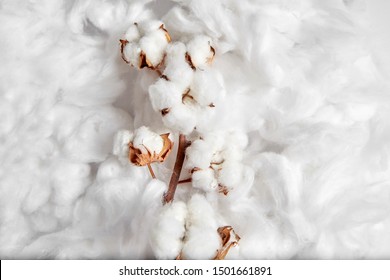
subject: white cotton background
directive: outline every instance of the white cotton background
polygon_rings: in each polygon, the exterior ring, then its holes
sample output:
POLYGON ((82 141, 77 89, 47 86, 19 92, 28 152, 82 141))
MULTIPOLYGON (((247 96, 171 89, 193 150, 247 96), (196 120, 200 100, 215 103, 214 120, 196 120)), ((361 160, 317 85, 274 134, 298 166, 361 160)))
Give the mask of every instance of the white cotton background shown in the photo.
MULTIPOLYGON (((0 253, 1 259, 40 258, 71 259, 138 259, 171 258, 183 245, 189 258, 211 258, 215 248, 204 248, 202 232, 222 226, 230 225, 242 239, 226 258, 251 259, 374 259, 390 257, 390 69, 389 1, 384 0, 260 0, 256 1, 214 0, 149 1, 141 0, 45 0, 39 1, 1 0, 0 5, 0 253), (138 70, 121 61, 119 40, 133 22, 148 20, 162 20, 174 41, 188 42, 195 36, 208 36, 216 52, 207 83, 217 90, 215 107, 192 111, 184 106, 176 109, 176 116, 188 119, 185 128, 189 131, 198 124, 192 137, 217 131, 239 131, 245 134, 248 142, 241 155, 242 165, 248 167, 244 190, 236 189, 226 197, 222 194, 209 196, 186 185, 178 186, 177 201, 182 214, 172 221, 168 218, 175 212, 162 207, 162 195, 166 191, 177 148, 176 142, 170 158, 163 164, 154 166, 158 180, 152 180, 146 167, 133 166, 112 153, 114 135, 119 131, 147 126, 157 133, 169 131, 149 100, 149 88, 159 77, 149 69, 138 70), (185 208, 194 206, 200 200, 211 214, 200 213, 185 244, 180 244, 185 208), (173 223, 172 248, 161 247, 160 239, 170 233, 169 223, 173 223)), ((205 105, 209 102, 208 96, 203 96, 205 105)), ((192 216, 187 214, 188 227, 192 216)), ((175 121, 173 116, 166 124, 175 121)))

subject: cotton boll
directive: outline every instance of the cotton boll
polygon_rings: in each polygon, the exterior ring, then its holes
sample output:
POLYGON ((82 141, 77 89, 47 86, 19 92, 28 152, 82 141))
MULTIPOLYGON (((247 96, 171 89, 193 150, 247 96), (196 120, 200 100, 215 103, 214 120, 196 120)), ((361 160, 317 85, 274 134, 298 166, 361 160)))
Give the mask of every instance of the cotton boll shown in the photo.
POLYGON ((200 226, 198 227, 192 226, 187 232, 185 243, 182 251, 182 255, 184 259, 189 259, 202 260, 213 259, 216 255, 218 251, 220 244, 220 238, 217 232, 217 228, 208 228, 200 226))
POLYGON ((195 99, 201 106, 215 106, 216 103, 220 94, 223 90, 222 86, 218 82, 212 70, 208 71, 196 71, 194 75, 193 82, 191 85, 191 94, 195 99))
POLYGON ((224 162, 223 162, 220 169, 218 169, 217 178, 219 183, 226 187, 230 188, 229 189, 233 188, 238 187, 241 182, 243 178, 244 168, 244 166, 236 162, 232 161, 226 161, 224 162))
POLYGON ((119 157, 120 158, 128 158, 129 150, 129 143, 133 140, 134 136, 134 133, 128 130, 120 130, 115 134, 114 138, 113 147, 113 154, 119 157))
POLYGON ((167 53, 165 62, 166 66, 164 70, 164 75, 168 76, 168 79, 175 83, 181 88, 185 89, 189 87, 191 83, 193 78, 194 72, 189 65, 185 59, 186 48, 184 44, 180 42, 176 42, 167 46, 166 53, 167 53))
POLYGON ((201 68, 207 64, 211 62, 214 56, 214 52, 212 48, 211 47, 211 38, 208 37, 203 35, 198 35, 188 42, 187 45, 188 54, 190 55, 192 63, 193 63, 195 67, 199 67, 201 68))
POLYGON ((213 207, 210 204, 203 195, 198 194, 194 194, 191 198, 187 205, 188 207, 190 217, 188 225, 202 225, 208 227, 212 227, 217 226, 215 219, 215 215, 213 207))
POLYGON ((207 192, 215 191, 218 187, 218 183, 215 177, 214 171, 210 168, 206 168, 208 169, 200 170, 193 172, 191 177, 192 181, 191 180, 192 184, 193 187, 204 191, 207 192))
POLYGON ((183 244, 182 240, 185 234, 185 223, 187 215, 187 207, 185 203, 180 201, 178 202, 173 202, 164 206, 157 218, 157 222, 152 231, 151 238, 151 243, 153 251, 157 259, 174 259, 180 254, 183 244))
POLYGON ((150 33, 146 36, 142 37, 139 42, 139 45, 141 49, 145 54, 147 58, 154 67, 155 67, 161 63, 163 59, 168 42, 164 30, 160 29, 157 30, 150 33))
POLYGON ((206 133, 202 135, 202 137, 206 143, 207 141, 208 145, 210 145, 211 150, 216 151, 221 151, 225 145, 225 144, 228 139, 224 131, 214 131, 212 132, 206 133))
POLYGON ((192 108, 189 108, 183 104, 180 104, 170 109, 168 113, 163 117, 163 121, 165 125, 169 128, 173 130, 179 131, 184 134, 187 135, 191 133, 194 129, 196 126, 196 117, 192 108))
POLYGON ((163 147, 163 140, 161 136, 160 135, 153 132, 148 128, 144 126, 137 129, 134 134, 134 138, 132 143, 135 148, 139 149, 143 152, 141 153, 147 153, 149 150, 152 154, 154 151, 157 155, 158 154, 160 153, 163 147))
POLYGON ((141 35, 139 31, 138 26, 136 24, 132 24, 127 30, 124 36, 124 39, 130 42, 137 41, 139 40, 141 35))
POLYGON ((212 259, 216 254, 221 242, 217 231, 218 227, 215 216, 214 210, 203 195, 195 194, 188 203, 188 208, 187 231, 185 239, 185 243, 182 251, 184 259, 212 259))
POLYGON ((186 153, 186 167, 190 169, 194 168, 195 167, 202 169, 207 169, 209 168, 212 157, 212 150, 209 144, 206 142, 202 140, 197 140, 192 143, 190 147, 187 148, 186 153))
POLYGON ((141 49, 138 44, 134 43, 125 43, 124 49, 123 50, 123 54, 125 61, 127 61, 131 65, 137 67, 139 66, 140 62, 141 49))
POLYGON ((169 109, 175 106, 180 104, 182 101, 182 95, 185 90, 177 86, 177 84, 170 81, 167 81, 163 79, 159 79, 157 82, 149 87, 149 97, 153 107, 154 111, 161 111, 165 109, 169 109))

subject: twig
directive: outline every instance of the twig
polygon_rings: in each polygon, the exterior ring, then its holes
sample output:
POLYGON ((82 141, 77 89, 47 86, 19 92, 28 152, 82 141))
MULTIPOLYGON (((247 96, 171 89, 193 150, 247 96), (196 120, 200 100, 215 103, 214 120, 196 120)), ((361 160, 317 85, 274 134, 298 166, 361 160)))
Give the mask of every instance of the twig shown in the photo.
POLYGON ((192 178, 188 178, 188 179, 181 180, 177 183, 180 184, 188 183, 192 182, 192 178))
POLYGON ((156 178, 155 174, 152 168, 150 163, 147 164, 147 165, 150 173, 153 179, 157 179, 156 178))
POLYGON ((174 167, 174 168, 170 181, 169 185, 168 190, 164 195, 164 203, 170 203, 174 198, 175 193, 179 180, 180 175, 184 161, 186 148, 191 144, 187 141, 185 135, 181 134, 179 136, 179 143, 176 160, 174 167))

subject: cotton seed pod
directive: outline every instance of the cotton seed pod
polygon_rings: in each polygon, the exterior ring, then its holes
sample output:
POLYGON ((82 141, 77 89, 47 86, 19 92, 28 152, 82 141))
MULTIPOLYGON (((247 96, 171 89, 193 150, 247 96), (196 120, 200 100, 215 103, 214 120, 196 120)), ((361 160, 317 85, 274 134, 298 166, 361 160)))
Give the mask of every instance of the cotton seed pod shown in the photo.
POLYGON ((158 259, 173 259, 180 254, 183 246, 183 239, 185 235, 185 225, 187 214, 187 205, 183 202, 179 201, 164 205, 160 213, 156 224, 152 230, 151 239, 151 243, 153 251, 155 255, 158 259))
POLYGON ((191 83, 193 78, 194 72, 188 64, 185 59, 186 47, 183 43, 179 42, 175 42, 168 45, 166 51, 166 59, 164 60, 165 68, 163 73, 170 81, 174 82, 178 86, 182 88, 188 88, 191 83))
POLYGON ((209 68, 204 69, 206 70, 200 71, 195 71, 193 79, 191 86, 191 94, 198 104, 204 107, 208 106, 210 107, 214 107, 219 98, 218 98, 224 90, 222 86, 219 83, 214 71, 209 68))
POLYGON ((130 162, 138 166, 144 166, 150 164, 154 162, 163 162, 172 151, 173 143, 169 138, 169 133, 159 135, 151 131, 145 127, 141 127, 134 133, 134 137, 133 141, 129 143, 129 158, 130 162))
POLYGON ((166 108, 166 110, 162 110, 161 113, 163 117, 162 119, 165 126, 169 127, 170 129, 179 131, 185 135, 189 134, 193 131, 196 126, 196 116, 193 109, 183 104, 179 104, 171 108, 166 108))
POLYGON ((202 35, 197 36, 187 43, 187 47, 186 60, 193 70, 197 68, 201 68, 207 64, 211 64, 215 55, 215 49, 211 45, 211 40, 209 37, 202 35))
POLYGON ((191 176, 192 180, 192 186, 195 188, 200 189, 206 192, 209 192, 214 191, 217 189, 218 185, 217 181, 215 177, 214 172, 212 169, 208 168, 204 170, 200 169, 195 169, 191 176))
POLYGON ((127 63, 140 69, 146 67, 153 69, 158 68, 163 62, 165 54, 165 50, 171 39, 169 34, 162 23, 157 21, 150 23, 146 22, 136 23, 129 28, 125 34, 123 39, 120 40, 121 46, 121 51, 122 59, 127 63))
POLYGON ((163 116, 165 115, 170 108, 176 106, 182 102, 182 89, 175 83, 166 80, 162 78, 157 81, 157 82, 149 87, 149 96, 152 106, 155 111, 160 111, 163 116))
POLYGON ((241 239, 239 235, 235 233, 235 232, 231 226, 224 226, 217 229, 220 236, 222 245, 222 247, 214 258, 214 260, 221 260, 225 259, 226 256, 231 248, 237 246, 240 239, 241 239))

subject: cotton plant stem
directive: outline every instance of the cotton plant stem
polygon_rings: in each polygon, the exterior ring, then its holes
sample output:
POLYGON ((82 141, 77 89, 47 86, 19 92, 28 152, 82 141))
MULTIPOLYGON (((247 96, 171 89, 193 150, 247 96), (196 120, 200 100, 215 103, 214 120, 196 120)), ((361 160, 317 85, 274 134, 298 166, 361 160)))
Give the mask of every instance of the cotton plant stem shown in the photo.
POLYGON ((150 163, 148 163, 147 166, 151 175, 152 178, 155 179, 156 179, 155 173, 154 172, 152 168, 150 163))
POLYGON ((192 179, 190 178, 182 180, 181 180, 177 183, 180 184, 188 183, 192 182, 192 179))
POLYGON ((183 164, 184 163, 185 153, 186 148, 189 146, 189 142, 186 139, 185 135, 181 134, 180 134, 179 138, 179 142, 177 154, 173 172, 170 181, 169 185, 168 190, 164 195, 164 203, 169 203, 173 201, 176 189, 179 182, 179 179, 183 164))

